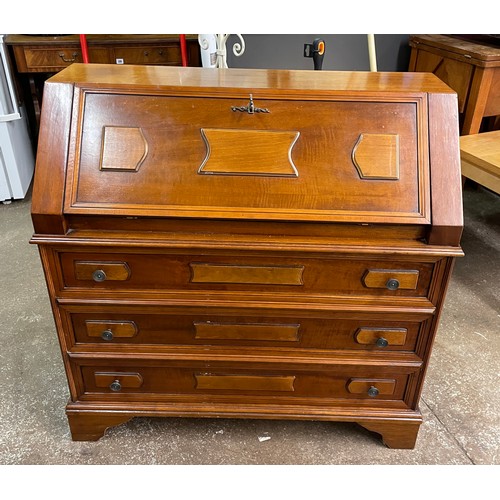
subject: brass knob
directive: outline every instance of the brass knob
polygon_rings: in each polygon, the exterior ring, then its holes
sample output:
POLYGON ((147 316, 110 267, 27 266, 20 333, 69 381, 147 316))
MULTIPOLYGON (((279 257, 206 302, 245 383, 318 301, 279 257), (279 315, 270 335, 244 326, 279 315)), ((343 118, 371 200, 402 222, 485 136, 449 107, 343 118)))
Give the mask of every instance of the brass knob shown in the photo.
POLYGON ((368 394, 370 397, 374 397, 378 396, 379 392, 379 391, 376 387, 372 386, 368 389, 368 394))
POLYGON ((101 334, 101 338, 106 341, 111 341, 113 338, 113 332, 109 329, 105 329, 101 334))
POLYGON ((113 391, 116 392, 120 391, 122 387, 120 382, 119 380, 115 380, 110 384, 109 388, 113 391))
POLYGON ((388 346, 389 343, 388 340, 382 337, 380 338, 378 338, 376 342, 376 346, 379 347, 383 348, 388 346))
POLYGON ((97 270, 93 272, 92 276, 93 280, 97 282, 101 282, 105 281, 107 277, 105 272, 102 270, 97 270))
POLYGON ((392 278, 388 280, 386 284, 386 288, 390 290, 396 290, 399 288, 400 284, 398 280, 394 278, 392 278))

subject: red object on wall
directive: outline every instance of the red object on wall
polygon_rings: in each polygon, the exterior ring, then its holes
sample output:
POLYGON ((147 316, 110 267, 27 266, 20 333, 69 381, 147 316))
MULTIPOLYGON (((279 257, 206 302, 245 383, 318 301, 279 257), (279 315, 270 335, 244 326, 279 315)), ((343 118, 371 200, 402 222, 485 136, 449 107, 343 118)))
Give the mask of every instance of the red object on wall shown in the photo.
POLYGON ((86 36, 85 34, 81 34, 79 35, 80 39, 80 42, 82 54, 83 62, 85 63, 89 63, 88 50, 86 36))
POLYGON ((180 34, 182 35, 179 35, 180 40, 181 54, 182 66, 187 66, 188 64, 187 51, 186 38, 185 34, 180 34))

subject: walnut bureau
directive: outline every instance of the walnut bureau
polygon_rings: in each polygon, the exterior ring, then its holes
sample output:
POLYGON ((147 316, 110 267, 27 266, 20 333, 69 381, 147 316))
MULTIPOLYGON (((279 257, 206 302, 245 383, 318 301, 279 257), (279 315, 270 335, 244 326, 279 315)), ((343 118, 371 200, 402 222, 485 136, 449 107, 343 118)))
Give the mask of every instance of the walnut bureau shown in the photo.
POLYGON ((46 81, 32 205, 33 242, 39 246, 71 395, 66 409, 73 440, 98 440, 107 429, 137 416, 182 416, 321 420, 354 422, 381 435, 387 447, 413 448, 422 419, 418 403, 454 259, 461 255, 462 215, 457 96, 433 74, 179 68, 74 64, 46 81))

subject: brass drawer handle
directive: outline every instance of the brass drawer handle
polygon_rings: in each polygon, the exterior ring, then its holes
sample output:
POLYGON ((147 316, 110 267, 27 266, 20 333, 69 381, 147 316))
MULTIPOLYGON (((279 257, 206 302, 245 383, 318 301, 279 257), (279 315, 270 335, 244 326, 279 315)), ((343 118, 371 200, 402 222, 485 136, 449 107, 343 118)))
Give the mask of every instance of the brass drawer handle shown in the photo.
POLYGON ((270 113, 270 111, 266 108, 259 108, 254 106, 253 98, 252 94, 250 94, 249 103, 247 106, 232 106, 231 109, 234 112, 238 111, 243 112, 247 112, 248 114, 263 113, 270 113))
POLYGON ((73 52, 72 57, 72 59, 67 59, 66 60, 65 55, 62 51, 61 53, 60 51, 59 56, 63 61, 67 63, 71 63, 75 62, 78 56, 78 54, 77 52, 73 52))

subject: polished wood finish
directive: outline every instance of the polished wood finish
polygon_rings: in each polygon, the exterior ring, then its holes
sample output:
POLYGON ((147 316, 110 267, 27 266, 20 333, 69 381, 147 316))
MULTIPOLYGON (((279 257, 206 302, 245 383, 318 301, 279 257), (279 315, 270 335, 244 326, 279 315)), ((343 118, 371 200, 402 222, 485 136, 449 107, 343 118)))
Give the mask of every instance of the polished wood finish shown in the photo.
POLYGON ((483 118, 496 116, 500 115, 500 47, 464 38, 454 35, 434 35, 411 35, 409 43, 412 50, 409 67, 409 71, 422 72, 431 72, 435 74, 457 92, 458 96, 459 110, 462 115, 461 135, 477 134, 481 128, 483 118))
POLYGON ((367 288, 388 288, 390 280, 396 280, 397 284, 396 285, 398 289, 416 290, 419 278, 419 271, 411 269, 409 270, 399 270, 377 269, 368 269, 364 276, 362 281, 367 288))
POLYGON ((143 377, 138 373, 116 372, 95 372, 94 376, 95 378, 95 386, 101 388, 109 388, 112 383, 118 381, 122 388, 132 388, 136 389, 141 387, 143 383, 143 377))
POLYGON ((278 376, 274 375, 266 376, 244 375, 229 375, 207 374, 195 374, 196 384, 196 388, 202 390, 219 390, 242 391, 255 391, 290 392, 294 391, 294 384, 296 377, 292 375, 284 376, 278 376))
POLYGON ((247 266, 228 264, 219 265, 215 264, 191 263, 190 264, 192 274, 190 283, 205 283, 252 284, 277 285, 294 285, 298 286, 303 284, 303 278, 304 266, 247 266))
POLYGON ((374 379, 358 378, 354 378, 349 381, 347 385, 347 389, 350 393, 355 394, 368 394, 370 389, 374 387, 377 391, 377 394, 387 395, 391 395, 395 392, 396 382, 394 379, 374 379))
POLYGON ((408 332, 407 328, 371 328, 361 327, 355 334, 355 339, 359 344, 370 345, 374 344, 377 345, 377 341, 384 339, 387 341, 387 346, 382 345, 381 347, 394 346, 402 346, 406 344, 408 332))
POLYGON ((500 130, 460 137, 460 144, 461 166, 462 175, 484 186, 500 195, 500 130))
POLYGON ((124 281, 129 279, 131 274, 130 268, 126 262, 104 262, 94 261, 90 262, 74 261, 74 272, 76 280, 113 281, 124 281), (95 275, 100 272, 100 277, 95 275))
POLYGON ((86 332, 89 337, 100 337, 104 340, 110 341, 114 338, 126 338, 128 339, 137 335, 138 333, 138 328, 135 322, 130 320, 122 321, 113 321, 85 320, 86 332), (105 338, 103 338, 103 332, 111 332, 111 337, 108 339, 109 335, 105 338))
POLYGON ((194 322, 195 332, 195 338, 207 340, 211 339, 218 340, 239 340, 262 341, 280 341, 299 342, 299 334, 300 324, 294 324, 290 325, 284 324, 226 324, 207 322, 194 322))
POLYGON ((103 135, 102 152, 100 160, 100 170, 123 170, 136 172, 146 157, 148 152, 148 146, 141 128, 123 127, 109 127, 105 126, 103 130, 103 135))
POLYGON ((413 448, 422 419, 418 402, 454 259, 462 254, 459 244, 462 222, 460 196, 456 95, 433 75, 262 70, 212 70, 75 64, 47 81, 33 202, 34 243, 39 245, 71 396, 66 408, 73 440, 96 440, 110 427, 136 416, 164 416, 293 419, 355 422, 381 435, 389 447, 413 448), (251 115, 231 108, 246 105, 251 93, 256 106, 270 111, 251 115))
POLYGON ((352 152, 352 159, 362 179, 398 180, 400 178, 399 169, 399 136, 396 134, 361 134, 352 152))
POLYGON ((267 177, 272 176, 298 176, 297 169, 291 160, 293 147, 299 136, 299 132, 274 131, 260 130, 255 131, 231 129, 200 129, 206 144, 206 155, 198 173, 225 175, 255 175, 267 177))

